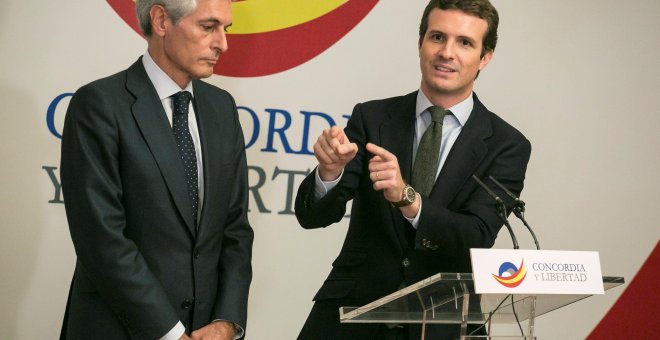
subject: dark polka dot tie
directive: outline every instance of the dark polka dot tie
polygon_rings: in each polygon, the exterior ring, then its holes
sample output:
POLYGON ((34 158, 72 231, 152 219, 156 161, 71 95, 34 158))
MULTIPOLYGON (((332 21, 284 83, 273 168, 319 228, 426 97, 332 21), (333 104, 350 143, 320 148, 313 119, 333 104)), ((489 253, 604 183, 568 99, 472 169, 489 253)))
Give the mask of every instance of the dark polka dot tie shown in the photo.
POLYGON ((198 184, 198 173, 195 146, 190 133, 188 123, 188 117, 189 105, 192 95, 186 91, 176 93, 172 96, 173 100, 173 130, 178 149, 183 162, 189 197, 191 202, 193 217, 193 221, 197 222, 197 217, 199 201, 198 184))

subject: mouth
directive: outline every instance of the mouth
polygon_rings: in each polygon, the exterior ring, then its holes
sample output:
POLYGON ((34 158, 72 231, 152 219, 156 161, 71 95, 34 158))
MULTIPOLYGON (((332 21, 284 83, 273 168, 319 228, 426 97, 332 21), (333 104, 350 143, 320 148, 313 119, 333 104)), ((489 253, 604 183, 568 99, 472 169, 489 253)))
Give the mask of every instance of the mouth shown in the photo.
POLYGON ((436 71, 443 72, 451 73, 456 72, 456 70, 448 66, 444 65, 435 65, 433 66, 436 71))
POLYGON ((211 66, 215 66, 215 65, 217 62, 218 58, 206 58, 201 60, 203 61, 211 65, 211 66))

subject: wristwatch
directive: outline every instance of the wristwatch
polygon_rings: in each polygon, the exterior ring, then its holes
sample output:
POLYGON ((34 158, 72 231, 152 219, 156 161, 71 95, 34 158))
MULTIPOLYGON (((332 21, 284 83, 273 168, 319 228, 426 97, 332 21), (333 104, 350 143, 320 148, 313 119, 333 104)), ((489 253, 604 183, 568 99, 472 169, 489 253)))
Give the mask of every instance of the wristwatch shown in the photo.
POLYGON ((412 205, 415 201, 417 196, 417 194, 413 187, 407 184, 406 185, 402 191, 402 197, 401 201, 396 202, 392 202, 391 204, 396 207, 401 207, 408 206, 412 205))

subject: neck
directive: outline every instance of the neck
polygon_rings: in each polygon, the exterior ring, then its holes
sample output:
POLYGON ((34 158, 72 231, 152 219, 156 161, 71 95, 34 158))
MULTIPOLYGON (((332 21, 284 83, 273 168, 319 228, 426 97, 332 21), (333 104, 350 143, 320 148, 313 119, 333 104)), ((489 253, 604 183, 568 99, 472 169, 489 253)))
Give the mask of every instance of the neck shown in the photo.
POLYGON ((422 84, 420 89, 433 105, 440 107, 444 109, 447 109, 463 101, 472 95, 472 88, 467 91, 459 93, 434 93, 430 91, 422 84))
POLYGON ((181 89, 185 89, 185 88, 192 79, 184 73, 179 71, 169 60, 164 54, 162 46, 157 39, 152 38, 149 42, 148 51, 151 57, 157 66, 178 85, 181 89))

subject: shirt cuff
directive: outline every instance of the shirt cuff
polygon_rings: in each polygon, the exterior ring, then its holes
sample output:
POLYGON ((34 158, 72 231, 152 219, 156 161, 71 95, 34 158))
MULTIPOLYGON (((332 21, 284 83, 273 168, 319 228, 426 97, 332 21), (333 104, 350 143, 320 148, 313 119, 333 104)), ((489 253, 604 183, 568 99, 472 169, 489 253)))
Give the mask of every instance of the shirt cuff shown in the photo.
POLYGON ((171 330, 158 340, 178 340, 185 332, 185 328, 181 322, 179 321, 171 330))
POLYGON ((413 218, 409 218, 404 215, 404 216, 413 227, 416 231, 419 222, 419 218, 421 214, 422 208, 422 202, 421 195, 418 195, 418 198, 420 202, 419 209, 417 213, 413 218))
POLYGON ((315 182, 314 197, 317 201, 326 195, 326 194, 338 184, 343 175, 343 168, 337 179, 330 181, 324 181, 321 179, 317 168, 315 172, 315 182))

